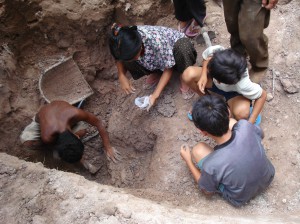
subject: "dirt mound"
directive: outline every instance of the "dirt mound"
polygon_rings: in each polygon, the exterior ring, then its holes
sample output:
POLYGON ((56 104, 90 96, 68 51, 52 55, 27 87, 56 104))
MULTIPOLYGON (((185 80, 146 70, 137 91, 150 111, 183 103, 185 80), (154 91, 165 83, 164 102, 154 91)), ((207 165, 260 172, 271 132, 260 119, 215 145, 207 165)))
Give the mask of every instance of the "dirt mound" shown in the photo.
POLYGON ((285 222, 292 223, 296 223, 300 219, 293 216, 269 217, 253 217, 206 216, 205 213, 195 214, 165 205, 160 205, 144 199, 140 199, 127 194, 123 190, 90 182, 80 176, 55 170, 44 169, 41 163, 34 164, 19 160, 14 157, 0 153, 0 176, 1 180, 0 185, 1 189, 0 206, 0 219, 1 223, 32 223, 36 224, 51 223, 105 223, 109 224, 128 223, 195 223, 201 221, 201 223, 210 223, 214 222, 223 223, 281 223, 285 222))

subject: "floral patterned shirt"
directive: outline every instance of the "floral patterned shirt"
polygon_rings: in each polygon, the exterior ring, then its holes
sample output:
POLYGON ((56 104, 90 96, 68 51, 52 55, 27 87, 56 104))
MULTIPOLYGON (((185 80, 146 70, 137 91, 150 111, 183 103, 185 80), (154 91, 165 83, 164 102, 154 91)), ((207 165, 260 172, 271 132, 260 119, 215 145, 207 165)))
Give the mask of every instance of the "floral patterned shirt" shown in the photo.
POLYGON ((153 71, 158 69, 163 71, 167 68, 171 68, 175 65, 175 61, 173 53, 173 49, 174 45, 178 39, 185 37, 185 35, 176 30, 170 28, 159 26, 150 26, 147 25, 143 26, 137 26, 139 32, 141 36, 144 47, 144 55, 137 60, 137 62, 148 70, 153 71))

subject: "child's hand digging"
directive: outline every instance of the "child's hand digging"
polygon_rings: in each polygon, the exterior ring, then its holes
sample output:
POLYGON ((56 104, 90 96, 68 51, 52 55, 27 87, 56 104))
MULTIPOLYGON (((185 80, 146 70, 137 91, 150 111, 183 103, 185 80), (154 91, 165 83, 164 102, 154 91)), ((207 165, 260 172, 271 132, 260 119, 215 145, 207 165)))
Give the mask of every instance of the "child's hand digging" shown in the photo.
POLYGON ((190 149, 188 145, 184 144, 181 146, 180 154, 183 160, 186 162, 192 161, 190 149))

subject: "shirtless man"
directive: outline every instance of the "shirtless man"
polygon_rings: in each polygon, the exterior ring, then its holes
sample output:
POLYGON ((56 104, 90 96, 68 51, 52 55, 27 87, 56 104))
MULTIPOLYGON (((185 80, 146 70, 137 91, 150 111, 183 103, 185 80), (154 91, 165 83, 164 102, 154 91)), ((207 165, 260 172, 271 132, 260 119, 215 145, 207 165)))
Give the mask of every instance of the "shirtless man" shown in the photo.
MULTIPOLYGON (((42 107, 33 119, 32 123, 25 128, 21 135, 21 141, 23 145, 30 147, 35 147, 43 143, 54 147, 53 149, 57 150, 59 157, 66 162, 73 163, 80 161, 83 154, 84 146, 80 139, 85 133, 82 127, 82 121, 89 123, 91 125, 96 127, 102 139, 104 147, 104 151, 108 159, 114 162, 119 159, 119 152, 111 146, 108 134, 103 126, 102 122, 97 117, 90 113, 77 108, 64 101, 54 101, 42 107)), ((87 168, 84 162, 83 165, 87 168)))

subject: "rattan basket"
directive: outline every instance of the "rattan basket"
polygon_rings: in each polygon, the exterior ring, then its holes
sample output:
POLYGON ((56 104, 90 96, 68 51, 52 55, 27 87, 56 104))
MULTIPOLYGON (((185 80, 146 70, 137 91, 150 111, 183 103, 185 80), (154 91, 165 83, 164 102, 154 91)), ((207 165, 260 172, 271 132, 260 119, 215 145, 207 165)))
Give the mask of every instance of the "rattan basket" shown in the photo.
POLYGON ((73 104, 77 103, 85 99, 93 94, 93 90, 92 89, 84 78, 82 74, 74 60, 70 57, 63 61, 56 64, 45 70, 40 77, 39 82, 39 89, 43 98, 49 103, 55 100, 62 100, 67 102, 73 104))

